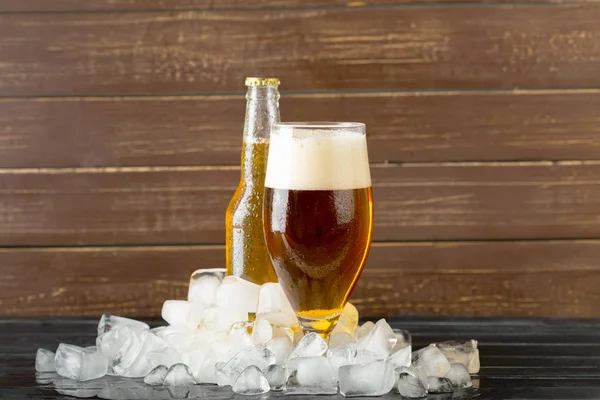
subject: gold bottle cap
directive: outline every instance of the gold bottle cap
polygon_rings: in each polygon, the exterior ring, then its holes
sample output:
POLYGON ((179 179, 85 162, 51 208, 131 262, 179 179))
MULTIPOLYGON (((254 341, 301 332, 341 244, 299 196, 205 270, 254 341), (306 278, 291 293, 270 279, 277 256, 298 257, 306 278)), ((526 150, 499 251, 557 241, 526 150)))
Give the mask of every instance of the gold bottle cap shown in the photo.
POLYGON ((245 81, 245 85, 248 86, 276 86, 280 85, 280 81, 278 78, 272 77, 265 78, 257 77, 247 77, 245 81))

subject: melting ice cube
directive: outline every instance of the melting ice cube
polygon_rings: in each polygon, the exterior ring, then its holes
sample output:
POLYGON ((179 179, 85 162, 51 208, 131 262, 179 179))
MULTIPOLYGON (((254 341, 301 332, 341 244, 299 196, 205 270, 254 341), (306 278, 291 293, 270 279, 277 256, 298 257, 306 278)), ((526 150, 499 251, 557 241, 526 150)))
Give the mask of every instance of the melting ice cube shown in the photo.
POLYGON ((366 364, 349 365, 341 367, 339 371, 340 393, 346 397, 369 396, 381 396, 391 391, 395 385, 396 381, 395 371, 392 365, 386 361, 377 361, 372 363, 366 364))
POLYGON ((259 368, 253 365, 251 365, 243 370, 238 377, 232 387, 233 392, 242 395, 258 395, 266 393, 271 389, 268 381, 259 368))
POLYGON ((62 376, 73 380, 84 381, 95 379, 106 375, 108 368, 108 360, 100 354, 89 352, 80 347, 63 343, 59 345, 55 357, 55 364, 57 373, 62 376))
POLYGON ((169 368, 164 365, 159 365, 151 371, 148 374, 144 379, 144 383, 151 385, 163 385, 166 376, 168 372, 169 368))
POLYGON ((37 350, 35 364, 35 368, 37 372, 51 372, 56 371, 55 364, 55 353, 51 351, 41 348, 37 350))
POLYGON ((285 394, 337 394, 337 382, 335 372, 326 357, 316 356, 318 357, 298 357, 288 361, 286 365, 286 375, 287 379, 284 389, 285 394))

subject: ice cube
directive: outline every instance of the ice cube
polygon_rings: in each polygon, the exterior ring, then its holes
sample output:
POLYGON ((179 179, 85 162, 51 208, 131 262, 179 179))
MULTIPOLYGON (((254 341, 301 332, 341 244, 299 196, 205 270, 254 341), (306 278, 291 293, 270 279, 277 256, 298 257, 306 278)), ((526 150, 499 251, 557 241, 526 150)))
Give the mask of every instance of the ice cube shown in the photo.
POLYGON ((440 377, 428 376, 426 382, 426 389, 428 393, 432 394, 449 393, 453 392, 452 384, 450 380, 446 378, 440 377))
POLYGON ((409 331, 405 330, 395 329, 393 330, 397 340, 396 345, 392 348, 391 353, 394 353, 408 346, 412 346, 412 339, 409 331))
POLYGON ((198 329, 202 321, 206 310, 206 306, 202 303, 196 302, 192 302, 192 306, 190 308, 190 312, 188 318, 188 323, 187 327, 191 329, 198 329))
POLYGON ((215 369, 218 371, 222 370, 223 368, 228 363, 224 362, 217 362, 215 365, 215 369))
POLYGON ((345 345, 352 344, 356 341, 354 341, 354 336, 349 334, 350 333, 342 332, 334 332, 330 335, 328 345, 330 347, 336 347, 345 345))
POLYGON ((273 311, 266 313, 262 313, 256 315, 269 321, 273 325, 283 326, 295 329, 299 329, 299 324, 296 315, 276 310, 277 311, 273 311))
POLYGON ((359 318, 357 309, 350 303, 348 301, 342 311, 335 327, 331 334, 342 333, 346 333, 354 337, 358 324, 358 318, 359 318))
POLYGON ((217 383, 215 375, 216 370, 214 365, 218 362, 214 360, 208 347, 200 347, 196 349, 188 351, 182 355, 185 364, 188 365, 197 383, 209 383, 213 384, 217 383))
POLYGON ((396 344, 397 340, 396 335, 385 319, 380 319, 371 330, 357 341, 357 350, 367 350, 374 354, 377 357, 384 359, 388 357, 392 349, 396 344))
POLYGON ((150 351, 145 354, 146 359, 152 368, 160 365, 164 365, 168 368, 177 363, 182 363, 183 359, 180 353, 170 347, 166 347, 161 350, 150 351))
POLYGON ((471 340, 455 341, 450 341, 434 344, 444 355, 450 363, 460 363, 467 367, 469 373, 474 374, 478 373, 480 368, 479 351, 477 346, 478 342, 472 339, 471 340))
POLYGON ((254 321, 243 321, 237 322, 231 325, 230 330, 230 334, 236 334, 234 335, 242 334, 246 334, 251 333, 254 327, 254 321))
MULTIPOLYGON (((232 334, 216 333, 214 339, 210 344, 209 348, 211 356, 215 363, 218 362, 227 362, 243 350, 255 346, 250 336, 246 333, 232 334)), ((203 346, 201 343, 199 346, 203 346)))
POLYGON ((288 326, 286 327, 294 328, 299 326, 296 315, 281 287, 278 283, 266 283, 261 286, 259 296, 257 311, 257 317, 261 317, 266 319, 273 325, 288 326))
POLYGON ((197 270, 191 274, 188 292, 188 301, 193 302, 200 302, 207 306, 212 305, 216 300, 216 294, 224 276, 224 269, 216 268, 218 269, 201 269, 197 270))
POLYGON ((445 375, 445 378, 448 378, 451 382, 453 386, 461 388, 467 388, 472 386, 471 378, 469 373, 467 369, 463 364, 457 363, 452 363, 449 370, 445 375))
POLYGON ((53 379, 56 379, 60 377, 57 373, 53 372, 36 372, 35 377, 36 383, 40 384, 41 385, 45 385, 49 384, 53 382, 53 379))
POLYGON ((147 374, 144 379, 144 383, 151 385, 162 385, 168 372, 169 368, 164 365, 159 365, 147 374))
POLYGON ((438 348, 434 346, 429 346, 412 353, 412 361, 411 359, 412 366, 419 379, 425 384, 428 376, 442 377, 447 373, 450 368, 450 364, 446 358, 438 348))
POLYGON ((287 336, 280 336, 272 339, 267 342, 265 347, 271 351, 274 355, 276 364, 282 365, 292 351, 293 345, 291 339, 287 336))
POLYGON ((204 317, 201 322, 201 326, 210 331, 229 331, 234 323, 248 321, 248 314, 246 311, 222 308, 217 306, 211 306, 205 310, 204 317))
POLYGON ((269 383, 267 379, 262 373, 260 369, 253 365, 244 369, 240 374, 233 385, 232 389, 234 393, 245 395, 258 395, 266 393, 270 390, 269 383))
POLYGON ((193 385, 196 383, 194 378, 189 370, 188 366, 182 363, 178 363, 171 366, 168 371, 164 379, 164 386, 180 386, 193 385))
POLYGON ((104 314, 101 318, 98 325, 97 332, 98 337, 99 337, 117 327, 121 327, 126 326, 134 330, 138 330, 149 329, 149 326, 145 323, 132 319, 123 317, 115 316, 108 314, 104 314))
POLYGON ((356 359, 356 363, 360 364, 371 363, 376 361, 380 361, 385 359, 385 358, 375 354, 372 352, 368 350, 363 349, 361 350, 357 350, 356 359))
POLYGON ((168 324, 167 326, 160 326, 150 329, 151 332, 161 337, 163 336, 163 332, 169 328, 168 324))
POLYGON ((88 352, 80 347, 63 343, 59 345, 55 357, 55 364, 57 373, 62 376, 73 380, 84 381, 99 378, 107 374, 108 366, 108 360, 100 354, 88 352))
MULTIPOLYGON (((236 352, 232 351, 230 347, 225 348, 215 342, 209 349, 206 357, 211 360, 212 366, 214 371, 217 370, 213 367, 218 363, 222 363, 227 364, 235 355, 241 351, 236 352)), ((230 385, 234 382, 232 381, 227 384, 230 385)), ((254 345, 250 346, 254 348, 254 345)))
POLYGON ((170 327, 160 332, 160 337, 162 337, 165 342, 167 346, 172 348, 180 353, 182 353, 192 345, 196 340, 197 342, 199 336, 202 336, 202 332, 190 330, 186 328, 181 328, 170 327))
POLYGON ((422 398, 428 396, 425 388, 418 378, 407 373, 401 373, 399 376, 397 385, 396 390, 402 397, 411 398, 422 398))
POLYGON ((112 368, 115 373, 125 377, 145 377, 154 367, 147 359, 145 355, 150 352, 161 350, 166 346, 165 341, 161 338, 147 330, 141 331, 134 331, 132 335, 123 345, 113 360, 112 368))
POLYGON ((355 333, 355 338, 357 341, 359 340, 366 335, 373 329, 374 329, 375 325, 372 321, 368 321, 359 327, 358 327, 355 333))
POLYGON ((318 356, 316 357, 298 357, 288 361, 286 365, 286 383, 283 390, 285 394, 337 394, 337 381, 332 367, 327 358, 318 356))
POLYGON ((349 365, 341 367, 339 371, 340 393, 346 397, 369 396, 381 396, 391 391, 396 383, 396 378, 394 369, 392 365, 385 361, 378 361, 373 363, 365 364, 349 365))
POLYGON ((199 269, 193 272, 190 279, 199 278, 203 276, 208 275, 213 276, 217 278, 221 281, 226 277, 226 268, 208 268, 204 269, 199 269))
POLYGON ((294 331, 292 328, 281 325, 273 325, 272 323, 273 337, 274 338, 282 336, 286 336, 287 337, 293 342, 295 335, 294 331))
POLYGON ((410 367, 411 365, 412 345, 408 345, 408 346, 401 349, 393 353, 388 357, 388 361, 393 364, 395 368, 401 367, 402 366, 406 367, 410 367))
POLYGON ((232 386, 235 381, 240 374, 232 374, 231 376, 225 371, 223 369, 226 363, 222 362, 215 363, 215 374, 216 384, 219 386, 232 386))
POLYGON ((231 345, 227 354, 228 356, 225 361, 229 360, 233 356, 243 350, 250 347, 255 347, 254 343, 251 336, 248 333, 236 335, 231 333, 227 338, 231 345))
MULTIPOLYGON (((216 299, 216 304, 222 308, 249 313, 256 313, 257 309, 260 290, 260 286, 236 276, 226 276, 223 280, 217 292, 216 299)), ((247 321, 247 318, 242 319, 247 321)))
POLYGON ((310 332, 303 337, 297 344, 289 356, 288 360, 298 357, 314 357, 323 355, 327 350, 328 347, 326 342, 317 334, 313 332, 310 332))
POLYGON ((285 369, 279 365, 274 364, 269 366, 265 369, 263 371, 264 376, 267 378, 271 390, 276 391, 282 391, 286 380, 285 369))
POLYGON ((272 339, 273 335, 273 330, 270 323, 267 319, 257 316, 252 331, 252 338, 254 342, 257 346, 264 346, 266 342, 272 339))
POLYGON ((227 362, 226 368, 238 368, 240 371, 251 365, 257 366, 261 370, 270 365, 275 364, 275 356, 271 351, 265 348, 249 347, 239 352, 227 362))
POLYGON ((180 300, 168 300, 163 303, 161 315, 164 320, 172 326, 178 328, 197 329, 203 318, 206 308, 203 303, 180 300))
POLYGON ((257 314, 264 313, 268 313, 274 311, 282 311, 294 314, 294 311, 279 283, 266 283, 260 287, 258 303, 256 311, 257 314))
MULTIPOLYGON (((111 360, 111 365, 113 372, 119 375, 123 375, 140 357, 144 343, 147 337, 149 331, 141 331, 137 332, 128 330, 131 334, 129 336, 123 343, 111 360)), ((111 346, 109 346, 109 354, 115 349, 111 346)))
POLYGON ((353 343, 345 345, 329 348, 327 352, 327 357, 335 373, 336 379, 338 379, 338 374, 339 368, 343 366, 355 364, 356 362, 356 345, 353 343))
POLYGON ((55 364, 55 353, 51 351, 45 349, 39 348, 36 354, 35 364, 35 368, 37 372, 51 372, 56 371, 55 364))
POLYGON ((258 367, 261 371, 270 365, 275 363, 275 357, 271 351, 264 348, 250 347, 241 351, 234 356, 219 370, 219 374, 217 376, 217 385, 222 386, 232 385, 236 380, 243 370, 252 365, 258 367))
POLYGON ((118 326, 97 338, 96 342, 99 353, 109 360, 109 373, 112 373, 112 368, 113 360, 125 343, 136 331, 127 326, 118 326))
POLYGON ((397 367, 395 370, 397 374, 401 374, 405 373, 410 375, 414 377, 417 377, 416 373, 415 373, 413 368, 411 367, 399 366, 401 367, 397 367))

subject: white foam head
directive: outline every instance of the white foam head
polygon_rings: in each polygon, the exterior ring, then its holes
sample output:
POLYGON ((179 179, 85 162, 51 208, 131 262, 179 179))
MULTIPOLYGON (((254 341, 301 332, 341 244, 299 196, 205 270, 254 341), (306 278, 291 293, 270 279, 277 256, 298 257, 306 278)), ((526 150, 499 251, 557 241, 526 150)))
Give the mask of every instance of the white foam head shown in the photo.
POLYGON ((274 125, 271 134, 267 166, 265 186, 271 188, 297 190, 344 190, 371 187, 371 182, 364 124, 354 123, 279 123, 274 125))

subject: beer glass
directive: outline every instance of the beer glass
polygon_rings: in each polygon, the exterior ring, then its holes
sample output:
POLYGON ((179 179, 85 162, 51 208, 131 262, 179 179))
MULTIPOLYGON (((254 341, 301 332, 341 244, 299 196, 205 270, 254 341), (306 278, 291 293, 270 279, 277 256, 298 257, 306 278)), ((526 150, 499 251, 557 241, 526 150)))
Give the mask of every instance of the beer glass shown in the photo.
POLYGON ((304 332, 316 332, 325 338, 331 332, 364 267, 370 247, 373 224, 373 211, 371 183, 364 123, 275 123, 272 128, 267 164, 263 210, 263 221, 267 248, 280 283, 296 313, 304 332))

